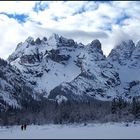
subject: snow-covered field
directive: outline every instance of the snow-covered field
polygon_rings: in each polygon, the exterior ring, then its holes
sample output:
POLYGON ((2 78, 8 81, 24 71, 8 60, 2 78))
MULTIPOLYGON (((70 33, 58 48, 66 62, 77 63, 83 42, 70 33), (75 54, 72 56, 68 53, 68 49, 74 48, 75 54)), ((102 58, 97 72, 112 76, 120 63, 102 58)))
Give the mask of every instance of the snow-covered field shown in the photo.
POLYGON ((96 139, 100 138, 104 139, 113 138, 118 138, 126 139, 124 138, 131 139, 140 139, 140 123, 132 124, 134 123, 129 123, 127 127, 126 124, 127 123, 107 123, 103 124, 87 124, 85 127, 84 124, 63 125, 40 125, 33 125, 27 126, 27 129, 22 131, 21 132, 20 126, 15 126, 7 128, 5 127, 0 127, 0 139, 9 139, 7 138, 13 139, 17 139, 15 138, 22 139, 27 139, 25 138, 32 139, 52 139, 50 138, 57 139, 66 139, 71 138, 71 139, 75 138, 80 139, 92 139, 96 138, 96 139))

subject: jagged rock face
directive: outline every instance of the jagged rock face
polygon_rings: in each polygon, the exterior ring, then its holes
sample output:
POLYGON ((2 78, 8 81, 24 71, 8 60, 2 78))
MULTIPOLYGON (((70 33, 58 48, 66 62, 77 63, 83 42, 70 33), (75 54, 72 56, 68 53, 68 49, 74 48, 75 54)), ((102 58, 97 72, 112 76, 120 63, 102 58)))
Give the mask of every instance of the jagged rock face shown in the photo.
POLYGON ((57 95, 62 95, 66 97, 66 98, 70 100, 81 101, 92 100, 92 98, 96 98, 102 100, 108 100, 109 98, 112 99, 112 98, 109 92, 108 91, 114 87, 120 84, 119 75, 116 73, 112 74, 112 77, 106 75, 106 79, 105 76, 98 74, 98 76, 92 74, 92 75, 88 73, 82 72, 84 73, 82 73, 69 83, 63 83, 55 88, 51 91, 48 97, 52 99, 55 99, 57 95), (100 79, 104 79, 103 81, 100 79))
POLYGON ((108 57, 109 60, 113 62, 111 63, 116 63, 120 65, 126 65, 131 58, 131 56, 135 48, 135 45, 132 40, 127 40, 129 41, 123 41, 113 49, 112 50, 108 57))
POLYGON ((34 100, 33 96, 36 96, 34 91, 33 88, 30 83, 28 83, 22 75, 20 71, 17 69, 13 67, 4 60, 0 59, 0 111, 3 111, 7 109, 7 107, 11 106, 15 108, 22 108, 27 101, 29 101, 34 100))
POLYGON ((92 59, 94 59, 94 61, 106 60, 105 59, 105 54, 104 56, 103 52, 101 48, 101 44, 99 40, 95 40, 93 41, 88 45, 87 46, 88 50, 88 54, 91 54, 92 56, 91 55, 92 59))
POLYGON ((136 48, 135 45, 132 40, 128 40, 130 41, 123 41, 120 45, 116 45, 118 46, 112 50, 107 59, 108 59, 108 61, 118 69, 115 70, 117 70, 120 76, 121 77, 122 77, 123 82, 128 82, 128 81, 130 82, 134 80, 140 80, 140 77, 138 76, 140 71, 139 72, 140 64, 140 42, 137 43, 136 48))
POLYGON ((59 49, 56 50, 52 49, 52 50, 48 52, 48 54, 46 58, 49 58, 54 61, 59 63, 63 63, 64 61, 68 61, 70 57, 70 55, 61 55, 59 49))
POLYGON ((59 41, 57 45, 59 47, 76 47, 77 45, 76 41, 75 43, 74 40, 70 39, 67 39, 61 36, 59 39, 59 41))
POLYGON ((79 45, 72 39, 68 39, 61 36, 60 37, 56 34, 53 34, 48 40, 48 44, 51 46, 64 47, 72 47, 70 48, 74 47, 77 47, 79 45))
POLYGON ((101 44, 98 40, 94 40, 96 41, 93 41, 84 48, 86 48, 85 51, 81 51, 83 52, 78 55, 77 63, 79 63, 77 65, 81 67, 81 72, 75 79, 68 83, 69 82, 65 82, 53 89, 50 93, 48 97, 54 99, 55 99, 57 95, 62 95, 66 97, 68 98, 66 99, 79 101, 88 100, 94 98, 102 98, 107 99, 109 98, 109 94, 107 93, 109 89, 114 87, 120 84, 119 74, 113 69, 113 65, 110 70, 109 64, 110 65, 103 53, 101 49, 101 44))
POLYGON ((41 41, 40 38, 37 38, 35 42, 35 44, 40 45, 41 45, 41 41))
POLYGON ((88 71, 89 73, 89 69, 91 69, 90 71, 94 71, 93 72, 95 71, 94 66, 95 64, 99 66, 99 64, 100 66, 102 62, 105 63, 106 63, 106 58, 103 54, 101 47, 101 42, 100 44, 99 40, 95 40, 90 43, 91 44, 86 45, 84 49, 83 50, 85 51, 81 51, 77 57, 76 63, 79 67, 80 66, 82 72, 85 71, 87 72, 88 71))
POLYGON ((139 97, 140 95, 139 90, 140 92, 140 81, 136 80, 134 80, 130 82, 123 82, 118 86, 114 88, 118 94, 118 96, 124 98, 126 100, 130 101, 134 98, 132 97, 139 97))
POLYGON ((136 46, 136 48, 134 44, 130 39, 129 41, 125 42, 122 43, 112 50, 107 59, 114 66, 116 70, 119 74, 120 79, 121 83, 119 86, 114 89, 115 90, 117 91, 119 95, 124 97, 126 99, 130 100, 135 96, 139 96, 140 84, 140 75, 139 77, 140 69, 140 49, 140 43, 138 42, 136 46))
POLYGON ((58 35, 54 34, 48 39, 45 36, 42 40, 38 38, 37 38, 35 42, 34 39, 30 37, 23 43, 21 45, 23 46, 18 47, 15 51, 8 59, 11 64, 19 68, 20 70, 23 74, 35 87, 36 90, 37 88, 38 93, 42 93, 46 94, 56 86, 63 82, 64 81, 68 82, 72 80, 79 74, 80 74, 80 69, 75 63, 79 49, 78 50, 75 46, 76 42, 75 41, 71 39, 67 39, 63 37, 59 37, 58 35), (71 68, 75 72, 71 73, 71 68), (32 43, 30 42, 34 42, 34 44, 32 43))
POLYGON ((89 47, 89 51, 93 52, 93 50, 97 50, 96 51, 101 53, 103 56, 103 53, 101 49, 101 44, 99 40, 94 40, 87 46, 89 47))
POLYGON ((111 100, 115 97, 121 95, 129 99, 133 97, 132 94, 139 95, 138 93, 140 77, 134 75, 140 72, 138 68, 140 67, 139 58, 140 58, 139 53, 140 43, 137 44, 136 47, 132 40, 123 41, 112 50, 107 58, 103 53, 100 41, 98 40, 94 40, 90 43, 86 45, 79 43, 79 44, 73 40, 65 38, 54 33, 52 36, 48 38, 44 37, 43 39, 38 38, 34 41, 32 37, 27 38, 24 43, 19 43, 15 51, 8 59, 9 63, 18 68, 22 74, 26 79, 32 86, 35 91, 39 94, 43 94, 46 98, 58 100, 58 97, 62 97, 66 100, 74 100, 79 101, 96 99, 103 100, 111 100), (138 81, 135 85, 135 81, 138 81), (135 67, 135 72, 133 71, 135 67))
POLYGON ((38 47, 39 46, 43 47, 45 43, 44 40, 42 42, 38 37, 35 42, 34 39, 32 37, 28 37, 24 43, 22 43, 18 44, 16 49, 14 53, 13 54, 9 56, 8 61, 11 62, 15 61, 16 59, 20 58, 20 63, 25 64, 34 64, 40 62, 42 58, 42 52, 39 52, 38 47))
POLYGON ((22 73, 34 87, 39 93, 44 93, 47 98, 56 97, 60 94, 62 95, 62 90, 58 93, 59 89, 65 89, 65 96, 69 95, 69 100, 75 99, 71 97, 77 97, 77 95, 81 95, 79 97, 81 100, 84 96, 88 99, 100 92, 101 96, 106 93, 108 89, 112 88, 120 83, 118 74, 115 71, 113 67, 107 60, 102 50, 100 40, 94 40, 89 44, 84 46, 83 44, 74 42, 74 40, 65 38, 61 36, 60 38, 57 34, 53 34, 49 39, 45 38, 41 39, 37 38, 35 42, 33 38, 29 37, 24 43, 20 44, 21 46, 16 49, 14 53, 9 57, 9 61, 13 65, 19 68, 22 73), (61 83, 66 83, 64 85, 61 83), (67 93, 72 93, 70 95, 67 93), (72 90, 74 87, 74 91, 72 90), (86 91, 90 91, 90 93, 86 91), (10 59, 15 58, 17 59, 10 59))
POLYGON ((140 68, 140 40, 137 44, 135 49, 132 54, 130 61, 129 67, 132 68, 136 69, 140 68))

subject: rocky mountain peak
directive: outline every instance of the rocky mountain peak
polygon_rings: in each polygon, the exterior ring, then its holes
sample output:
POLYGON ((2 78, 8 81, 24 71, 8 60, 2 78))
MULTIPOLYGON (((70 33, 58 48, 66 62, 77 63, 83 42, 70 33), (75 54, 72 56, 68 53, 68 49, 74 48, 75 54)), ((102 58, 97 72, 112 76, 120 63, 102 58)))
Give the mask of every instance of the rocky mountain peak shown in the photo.
POLYGON ((24 41, 30 44, 34 44, 34 38, 30 36, 24 41))
POLYGON ((64 38, 62 35, 59 39, 58 47, 76 47, 77 45, 77 43, 72 39, 70 39, 64 38))
POLYGON ((47 39, 50 40, 59 40, 59 35, 54 33, 47 39))
POLYGON ((129 60, 130 60, 132 54, 135 48, 135 45, 133 41, 132 40, 128 40, 126 41, 122 41, 120 44, 116 45, 114 49, 113 48, 108 57, 108 58, 110 61, 115 62, 121 65, 126 65, 128 61, 129 60))
POLYGON ((57 44, 59 41, 59 35, 54 33, 48 38, 48 42, 47 40, 49 46, 57 46, 57 44))
POLYGON ((94 40, 86 46, 88 50, 88 53, 91 54, 91 58, 94 60, 98 60, 96 61, 101 60, 105 59, 105 55, 104 55, 102 50, 100 41, 96 39, 97 40, 94 40))
POLYGON ((121 49, 126 49, 124 48, 129 49, 134 49, 135 45, 133 41, 131 40, 123 40, 125 41, 121 41, 121 43, 115 46, 116 48, 121 49))
POLYGON ((36 44, 39 45, 41 44, 41 42, 40 38, 37 38, 35 41, 36 44))
POLYGON ((47 38, 45 37, 43 37, 43 41, 47 41, 47 38))
POLYGON ((129 68, 133 68, 137 69, 140 68, 140 41, 137 42, 139 43, 137 43, 135 48, 132 54, 129 64, 129 68))
POLYGON ((90 44, 90 46, 94 49, 95 48, 101 50, 101 44, 99 40, 97 39, 95 40, 93 40, 90 44))
POLYGON ((32 37, 28 37, 24 43, 20 43, 17 50, 10 56, 10 60, 11 64, 20 69, 21 73, 32 83, 34 88, 38 93, 43 93, 48 97, 56 95, 63 95, 70 99, 76 98, 78 101, 81 97, 84 101, 85 95, 90 98, 98 96, 102 98, 114 97, 117 93, 115 88, 119 85, 122 90, 121 84, 122 80, 124 73, 119 71, 118 67, 128 66, 129 63, 132 66, 136 66, 140 67, 140 62, 139 64, 140 57, 140 53, 139 49, 140 43, 138 43, 136 48, 132 40, 126 40, 122 41, 116 45, 114 49, 113 48, 109 55, 107 59, 103 53, 101 44, 98 39, 94 40, 86 46, 81 43, 77 43, 72 39, 65 38, 56 34, 52 34, 48 39, 45 37, 42 39, 38 38, 34 40, 32 37), (117 69, 113 67, 117 65, 117 69), (130 61, 134 63, 132 65, 130 61))
POLYGON ((140 49, 140 40, 139 40, 136 45, 136 49, 138 46, 140 49))

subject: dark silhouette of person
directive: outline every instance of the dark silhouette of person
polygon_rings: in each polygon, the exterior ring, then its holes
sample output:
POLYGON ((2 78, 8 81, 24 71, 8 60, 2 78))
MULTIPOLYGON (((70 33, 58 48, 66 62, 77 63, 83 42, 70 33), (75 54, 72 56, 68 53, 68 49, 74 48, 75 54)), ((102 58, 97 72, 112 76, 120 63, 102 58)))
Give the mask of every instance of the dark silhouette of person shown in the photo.
POLYGON ((23 130, 23 126, 24 128, 23 123, 21 126, 21 130, 23 130))
POLYGON ((25 123, 24 126, 24 130, 26 130, 27 125, 25 123))

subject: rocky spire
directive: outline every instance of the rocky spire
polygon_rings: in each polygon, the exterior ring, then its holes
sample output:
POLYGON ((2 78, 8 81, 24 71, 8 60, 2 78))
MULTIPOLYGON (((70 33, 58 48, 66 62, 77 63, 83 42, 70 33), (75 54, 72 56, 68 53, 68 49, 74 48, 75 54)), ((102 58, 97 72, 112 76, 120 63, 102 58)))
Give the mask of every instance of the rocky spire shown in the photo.
POLYGON ((108 57, 108 58, 111 62, 115 62, 121 65, 126 65, 128 61, 129 60, 130 60, 132 54, 135 48, 135 45, 132 40, 127 40, 129 41, 122 41, 120 44, 116 45, 114 49, 113 48, 108 57))

